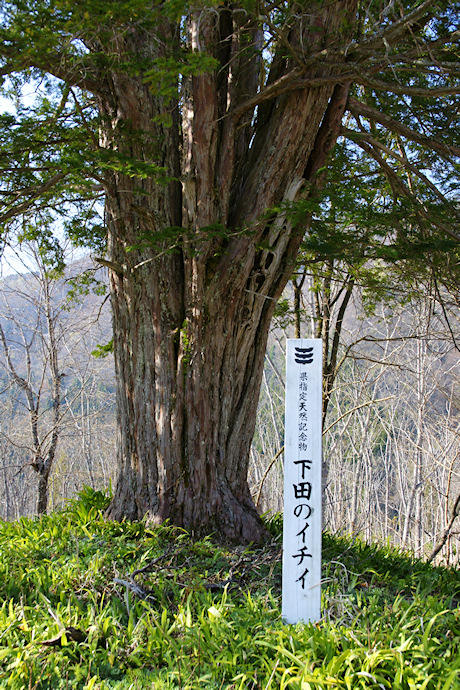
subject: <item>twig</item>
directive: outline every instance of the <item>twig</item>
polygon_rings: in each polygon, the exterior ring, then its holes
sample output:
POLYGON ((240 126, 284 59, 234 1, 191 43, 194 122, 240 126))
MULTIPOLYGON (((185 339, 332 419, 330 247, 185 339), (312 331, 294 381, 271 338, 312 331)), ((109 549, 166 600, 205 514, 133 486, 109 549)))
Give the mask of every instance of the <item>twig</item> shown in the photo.
POLYGON ((444 546, 451 532, 452 527, 455 520, 460 512, 460 493, 456 500, 452 511, 452 515, 450 521, 427 560, 428 563, 431 563, 444 546))
POLYGON ((138 575, 142 573, 150 571, 154 566, 162 560, 174 550, 170 547, 162 554, 148 563, 143 567, 135 570, 130 576, 130 579, 133 580, 138 575))
POLYGON ((136 583, 131 580, 123 580, 118 578, 114 578, 113 582, 120 585, 125 586, 127 590, 131 590, 131 591, 142 599, 147 600, 149 599, 154 600, 154 598, 151 591, 145 589, 136 583))
MULTIPOLYGON (((243 555, 237 562, 237 563, 232 566, 230 570, 228 578, 224 581, 217 583, 206 584, 205 587, 208 591, 216 591, 220 589, 223 589, 233 582, 234 578, 234 574, 237 568, 245 560, 243 555)), ((240 579, 244 576, 248 569, 247 567, 240 575, 240 579)))
POLYGON ((276 461, 284 451, 285 446, 283 445, 279 451, 276 454, 269 464, 265 471, 263 476, 260 481, 259 488, 257 495, 256 502, 256 507, 258 507, 263 487, 266 479, 269 473, 276 461))

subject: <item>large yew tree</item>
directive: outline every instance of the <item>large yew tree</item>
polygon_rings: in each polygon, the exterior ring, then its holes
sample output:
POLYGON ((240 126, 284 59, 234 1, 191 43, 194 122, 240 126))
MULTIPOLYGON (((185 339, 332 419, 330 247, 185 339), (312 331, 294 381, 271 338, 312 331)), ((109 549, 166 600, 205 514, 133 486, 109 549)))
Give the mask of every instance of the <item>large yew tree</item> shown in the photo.
MULTIPOLYGON (((16 103, 1 119, 2 221, 5 233, 17 229, 27 237, 40 235, 48 252, 57 245, 51 229, 56 222, 81 243, 108 242, 100 259, 109 267, 118 404, 118 483, 109 513, 115 519, 168 519, 196 533, 212 532, 243 541, 257 540, 264 534, 246 480, 268 330, 276 303, 290 275, 314 204, 318 202, 331 151, 346 122, 346 135, 392 177, 396 197, 406 191, 430 233, 430 221, 405 170, 418 164, 423 146, 449 170, 458 145, 448 127, 417 124, 419 103, 439 104, 453 115, 458 91, 457 6, 442 1, 274 0, 200 1, 88 0, 31 0, 1 3, 0 54, 5 93, 16 103), (397 163, 385 149, 389 130, 402 141, 397 163), (104 197, 104 227, 97 223, 92 198, 104 197)), ((435 184, 426 170, 423 184, 433 184, 442 199, 436 229, 456 238, 456 229, 440 218, 453 190, 435 184)))

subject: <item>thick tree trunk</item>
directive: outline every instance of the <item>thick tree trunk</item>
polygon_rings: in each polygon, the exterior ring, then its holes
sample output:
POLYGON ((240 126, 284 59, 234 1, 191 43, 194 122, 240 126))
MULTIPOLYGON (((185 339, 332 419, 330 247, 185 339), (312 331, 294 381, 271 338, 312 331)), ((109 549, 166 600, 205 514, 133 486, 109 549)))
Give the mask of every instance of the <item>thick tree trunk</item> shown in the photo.
MULTIPOLYGON (((111 515, 118 517, 140 518, 146 514, 158 521, 167 518, 197 533, 215 531, 226 536, 248 541, 260 538, 262 531, 246 482, 249 451, 254 428, 265 341, 260 342, 260 328, 265 335, 271 315, 272 302, 261 298, 256 318, 242 309, 239 323, 235 324, 234 307, 210 295, 205 304, 188 308, 185 317, 180 310, 170 314, 160 295, 151 293, 154 276, 150 267, 136 293, 132 311, 117 303, 115 338, 119 403, 121 473, 111 515)), ((182 289, 170 284, 165 303, 182 289)))
MULTIPOLYGON (((249 276, 218 285, 222 278, 220 274, 207 283, 206 266, 195 256, 186 257, 184 250, 178 250, 145 263, 137 269, 112 274, 112 299, 114 322, 114 343, 117 378, 120 476, 110 513, 111 517, 137 519, 147 515, 156 520, 168 519, 197 533, 214 532, 243 541, 258 540, 264 533, 246 482, 250 446, 253 434, 268 331, 276 299, 256 292, 256 280, 274 266, 270 279, 273 294, 277 296, 285 282, 285 276, 267 250, 263 266, 249 268, 249 276)), ((135 251, 129 257, 139 259, 135 251)))
MULTIPOLYGON (((161 165, 170 181, 161 185, 153 176, 131 177, 121 173, 107 174, 107 217, 117 383, 120 475, 109 515, 114 518, 170 520, 197 534, 215 532, 227 538, 247 542, 261 539, 264 531, 246 484, 250 446, 253 435, 268 331, 275 304, 291 274, 305 225, 293 225, 285 211, 273 211, 267 216, 267 209, 289 203, 310 192, 337 136, 349 86, 325 85, 286 93, 259 108, 258 121, 240 105, 257 92, 260 73, 261 30, 247 22, 241 13, 224 10, 191 18, 191 46, 199 52, 205 46, 216 54, 223 66, 219 72, 194 75, 187 83, 180 129, 178 119, 179 108, 151 93, 143 78, 112 76, 100 101, 104 124, 100 145, 122 157, 161 165), (166 128, 160 116, 168 113, 172 120, 166 128)), ((175 40, 172 28, 161 27, 168 41, 148 41, 145 35, 120 38, 117 51, 157 58, 175 40)), ((293 44, 310 39, 313 50, 324 44, 328 26, 306 28, 303 37, 293 28, 293 44)), ((336 15, 323 13, 333 28, 343 23, 345 14, 336 15)), ((290 61, 274 62, 272 82, 290 61)), ((325 75, 322 66, 313 74, 325 75)))

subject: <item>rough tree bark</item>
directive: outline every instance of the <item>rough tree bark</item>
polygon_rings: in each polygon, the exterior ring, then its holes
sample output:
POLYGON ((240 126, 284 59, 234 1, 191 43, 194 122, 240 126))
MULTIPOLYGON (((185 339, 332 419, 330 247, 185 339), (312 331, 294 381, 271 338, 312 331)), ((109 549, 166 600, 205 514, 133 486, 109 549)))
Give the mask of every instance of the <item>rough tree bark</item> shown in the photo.
MULTIPOLYGON (((164 166, 171 180, 167 185, 114 173, 106 182, 115 360, 118 385, 119 477, 109 515, 114 518, 170 520, 196 533, 215 532, 232 539, 246 541, 259 540, 264 532, 247 485, 247 471, 270 320, 277 300, 291 274, 304 226, 294 226, 283 211, 265 211, 310 193, 337 137, 349 87, 327 83, 325 68, 314 67, 309 78, 325 78, 325 85, 299 88, 260 104, 255 122, 255 106, 243 106, 257 93, 261 72, 261 31, 241 14, 229 9, 192 16, 189 28, 193 49, 211 51, 223 67, 218 71, 196 75, 189 79, 180 128, 177 108, 172 110, 172 125, 166 128, 158 117, 169 107, 139 78, 110 75, 99 97, 105 124, 100 143, 118 153, 164 166), (139 238, 178 225, 188 230, 168 251, 169 241, 150 247, 139 245, 139 238)), ((293 51, 307 42, 312 53, 340 39, 355 5, 354 0, 346 0, 316 11, 303 28, 293 27, 288 38, 293 51)), ((177 41, 173 27, 164 25, 162 43, 136 31, 117 40, 116 54, 159 58, 165 44, 177 41)), ((273 83, 292 69, 292 57, 275 57, 268 83, 273 83)))

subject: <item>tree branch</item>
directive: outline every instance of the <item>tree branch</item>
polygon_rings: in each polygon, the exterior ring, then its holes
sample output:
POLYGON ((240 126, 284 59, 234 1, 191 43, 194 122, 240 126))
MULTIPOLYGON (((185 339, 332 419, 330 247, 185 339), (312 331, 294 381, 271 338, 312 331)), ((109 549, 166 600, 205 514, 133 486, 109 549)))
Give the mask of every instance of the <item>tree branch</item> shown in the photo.
POLYGON ((433 4, 432 0, 425 0, 416 8, 400 19, 392 23, 389 27, 382 31, 376 36, 350 46, 350 52, 353 51, 357 53, 364 52, 375 54, 376 51, 381 50, 382 44, 386 51, 390 46, 398 44, 412 29, 413 25, 423 19, 423 25, 433 16, 433 4))
POLYGON ((451 155, 460 156, 460 146, 448 145, 423 135, 382 112, 375 109, 363 103, 352 97, 348 98, 347 109, 352 115, 356 117, 360 115, 372 121, 380 124, 408 139, 427 147, 446 157, 451 155))
POLYGON ((364 76, 361 74, 354 77, 353 81, 358 84, 369 87, 378 91, 383 91, 393 93, 400 95, 427 97, 439 97, 449 95, 455 95, 460 93, 460 85, 447 87, 442 87, 424 88, 412 86, 405 86, 364 76))
POLYGON ((18 43, 14 44, 3 42, 0 51, 0 56, 6 60, 6 64, 0 67, 0 75, 23 71, 30 68, 34 68, 53 75, 70 86, 75 86, 93 93, 101 93, 104 83, 103 72, 87 61, 86 65, 82 57, 73 56, 59 51, 55 51, 39 56, 27 55, 27 57, 19 57, 25 54, 24 47, 18 43))
POLYGON ((433 561, 436 556, 441 550, 445 544, 452 529, 453 524, 460 512, 460 493, 455 502, 450 520, 446 528, 442 534, 430 555, 428 556, 427 561, 429 563, 433 561))
POLYGON ((296 67, 289 72, 267 86, 260 90, 257 94, 233 109, 227 114, 238 119, 246 112, 267 101, 290 91, 303 89, 310 87, 319 87, 331 84, 340 84, 352 81, 357 73, 348 71, 341 73, 332 74, 325 77, 307 77, 303 76, 306 70, 302 68, 296 67))
MULTIPOLYGON (((409 171, 418 177, 433 193, 441 202, 445 203, 448 201, 432 181, 427 178, 415 165, 411 164, 407 158, 396 153, 389 147, 383 144, 378 140, 374 138, 371 134, 364 132, 356 132, 343 127, 342 131, 347 138, 359 144, 359 140, 367 141, 374 149, 379 149, 390 157, 399 162, 409 171)), ((460 216, 455 207, 452 207, 452 213, 460 220, 460 216)))
POLYGON ((4 223, 8 220, 21 214, 28 210, 34 203, 36 199, 52 189, 55 185, 66 177, 66 173, 62 172, 57 173, 42 185, 30 188, 28 190, 24 190, 23 195, 30 194, 30 198, 0 215, 0 223, 4 223))
POLYGON ((363 137, 356 136, 354 140, 356 144, 370 155, 378 164, 385 173, 394 191, 395 195, 401 194, 410 200, 413 204, 416 211, 420 217, 427 221, 429 225, 434 225, 449 236, 460 242, 460 235, 444 223, 437 221, 424 207, 420 200, 411 192, 392 168, 384 159, 372 145, 365 141, 363 137))

